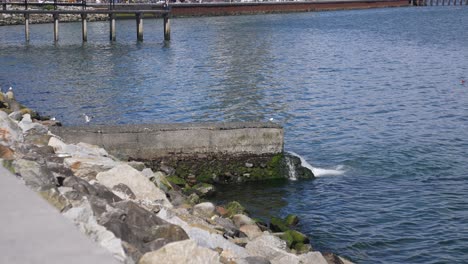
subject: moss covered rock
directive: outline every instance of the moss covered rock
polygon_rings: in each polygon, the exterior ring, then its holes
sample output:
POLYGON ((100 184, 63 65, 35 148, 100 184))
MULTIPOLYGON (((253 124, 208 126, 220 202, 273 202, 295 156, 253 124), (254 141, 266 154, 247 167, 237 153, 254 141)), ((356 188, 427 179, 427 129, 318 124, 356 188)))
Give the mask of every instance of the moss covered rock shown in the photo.
POLYGON ((289 230, 290 229, 289 227, 283 219, 276 217, 272 217, 270 220, 270 229, 274 232, 284 232, 289 230))
POLYGON ((184 179, 174 175, 175 176, 172 176, 166 177, 167 181, 168 181, 173 184, 180 186, 184 186, 186 185, 186 181, 184 179))
POLYGON ((209 197, 215 194, 216 192, 215 188, 213 185, 206 183, 199 183, 195 185, 192 188, 199 197, 209 197))
POLYGON ((294 245, 294 249, 295 249, 297 254, 302 254, 306 253, 310 251, 312 251, 312 246, 309 244, 298 243, 294 245))
POLYGON ((226 209, 228 213, 227 212, 227 217, 231 217, 237 214, 246 214, 246 210, 240 203, 236 201, 231 201, 233 202, 228 203, 225 209, 226 209))
POLYGON ((295 226, 299 223, 299 219, 297 215, 289 214, 285 219, 286 224, 290 226, 295 226))
POLYGON ((288 247, 292 249, 296 249, 298 251, 303 250, 307 250, 305 244, 309 244, 310 240, 307 236, 297 231, 293 230, 287 230, 279 237, 282 239, 287 242, 288 247))

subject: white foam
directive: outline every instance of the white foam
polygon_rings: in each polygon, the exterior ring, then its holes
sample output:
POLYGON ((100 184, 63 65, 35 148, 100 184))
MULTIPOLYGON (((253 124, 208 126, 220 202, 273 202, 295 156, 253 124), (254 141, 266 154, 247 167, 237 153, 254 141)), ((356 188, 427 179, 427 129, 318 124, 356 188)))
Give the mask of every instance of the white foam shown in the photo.
POLYGON ((301 166, 302 166, 311 170, 315 177, 330 176, 335 176, 344 174, 345 172, 342 165, 338 165, 334 169, 316 168, 314 167, 310 164, 301 156, 296 153, 289 151, 288 152, 288 153, 299 158, 301 161, 301 166))

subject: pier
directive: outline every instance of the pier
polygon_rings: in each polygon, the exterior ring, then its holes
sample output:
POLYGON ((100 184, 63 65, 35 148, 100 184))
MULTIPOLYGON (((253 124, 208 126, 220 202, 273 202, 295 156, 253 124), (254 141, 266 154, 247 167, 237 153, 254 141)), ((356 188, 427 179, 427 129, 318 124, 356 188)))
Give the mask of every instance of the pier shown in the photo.
POLYGON ((53 18, 53 24, 54 34, 53 38, 56 43, 59 39, 59 23, 60 15, 81 15, 82 28, 82 41, 87 43, 88 39, 87 22, 88 15, 95 14, 101 14, 108 15, 109 19, 109 39, 116 42, 116 30, 115 21, 117 15, 133 15, 136 20, 136 36, 138 41, 143 41, 143 19, 145 15, 157 16, 163 18, 164 24, 163 32, 165 41, 170 40, 170 18, 171 8, 167 3, 163 4, 144 5, 143 9, 127 8, 122 4, 118 10, 114 1, 110 2, 106 7, 90 5, 84 0, 80 3, 66 3, 54 1, 54 3, 39 3, 37 2, 31 3, 26 0, 23 2, 2 2, 2 7, 0 14, 20 14, 24 15, 24 30, 26 43, 30 41, 30 30, 29 26, 30 20, 30 15, 34 14, 45 15, 51 15, 53 18), (79 10, 75 9, 71 10, 63 9, 59 9, 59 7, 82 7, 79 10), (10 6, 18 6, 23 7, 20 9, 7 9, 8 4, 10 6), (49 7, 40 9, 31 9, 32 6, 37 7, 49 7), (88 7, 94 7, 90 10, 88 7), (52 9, 48 10, 51 6, 52 9))
POLYGON ((452 5, 455 6, 459 5, 460 6, 464 5, 468 5, 468 0, 412 0, 412 4, 416 6, 448 6, 452 5))

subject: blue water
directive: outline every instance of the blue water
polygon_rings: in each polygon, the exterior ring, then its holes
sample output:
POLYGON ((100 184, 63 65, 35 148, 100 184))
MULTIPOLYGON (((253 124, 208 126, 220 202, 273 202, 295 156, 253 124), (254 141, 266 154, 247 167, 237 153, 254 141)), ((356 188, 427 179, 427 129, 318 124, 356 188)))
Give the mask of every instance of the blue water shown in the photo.
POLYGON ((52 25, 31 25, 31 44, 23 43, 23 26, 0 27, 0 86, 4 89, 13 86, 20 101, 44 114, 55 116, 67 125, 83 123, 81 113, 93 114, 95 123, 139 123, 225 121, 265 121, 271 118, 285 127, 286 149, 301 154, 313 167, 344 171, 341 175, 323 175, 312 181, 292 181, 287 184, 233 188, 235 195, 261 216, 297 214, 301 217, 300 230, 311 236, 314 248, 344 255, 359 263, 468 263, 468 7, 426 7, 227 17, 173 19, 171 44, 164 44, 161 20, 145 20, 145 42, 136 44, 135 22, 131 20, 117 22, 117 43, 108 43, 108 23, 89 23, 89 43, 80 44, 80 23, 60 24, 60 43, 52 44, 52 25))

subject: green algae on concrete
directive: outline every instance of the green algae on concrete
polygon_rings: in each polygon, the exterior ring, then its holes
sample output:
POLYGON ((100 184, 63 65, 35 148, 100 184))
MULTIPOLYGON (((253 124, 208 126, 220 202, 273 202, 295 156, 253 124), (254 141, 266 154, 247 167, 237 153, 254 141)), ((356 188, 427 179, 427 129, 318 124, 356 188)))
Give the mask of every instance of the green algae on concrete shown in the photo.
MULTIPOLYGON (((286 179, 287 173, 284 163, 284 153, 279 153, 272 155, 227 156, 200 156, 191 158, 172 160, 164 159, 163 163, 176 169, 174 175, 183 179, 187 179, 190 174, 195 175, 197 182, 210 183, 218 183, 222 184, 246 182, 251 181, 259 181, 275 179, 286 179)), ((154 170, 159 170, 159 165, 163 161, 152 161, 146 164, 154 170)))

